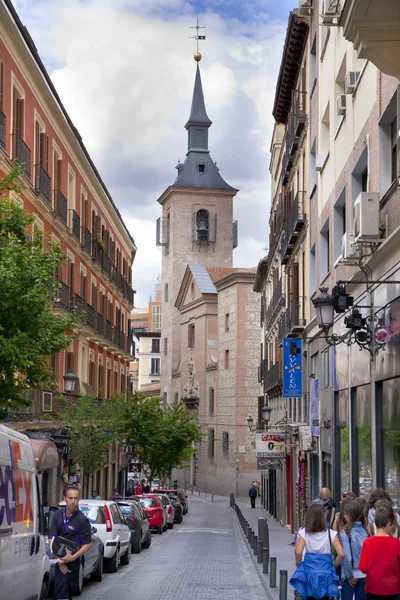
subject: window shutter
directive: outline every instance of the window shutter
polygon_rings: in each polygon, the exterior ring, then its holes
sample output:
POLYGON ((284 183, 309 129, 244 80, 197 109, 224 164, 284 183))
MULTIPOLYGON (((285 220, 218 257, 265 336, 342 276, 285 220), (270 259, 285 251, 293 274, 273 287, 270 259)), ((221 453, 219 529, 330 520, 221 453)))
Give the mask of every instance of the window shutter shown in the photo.
POLYGON ((3 113, 4 111, 4 64, 1 60, 0 62, 0 109, 3 113))
MULTIPOLYGON (((38 121, 35 121, 35 164, 37 165, 41 164, 41 151, 42 153, 41 142, 42 140, 40 130, 40 125, 38 121)), ((38 169, 37 172, 38 174, 38 169)))
POLYGON ((101 217, 97 215, 96 215, 94 219, 94 223, 95 231, 94 230, 95 235, 95 239, 96 241, 100 241, 101 237, 101 217))
POLYGON ((23 138, 24 128, 24 99, 17 98, 15 104, 15 126, 14 133, 18 134, 19 136, 23 138))
POLYGON ((295 262, 292 266, 292 286, 293 288, 292 293, 293 297, 298 298, 299 294, 299 263, 295 262))
POLYGON ((197 241, 196 228, 196 213, 193 213, 192 216, 192 242, 196 242, 197 241))

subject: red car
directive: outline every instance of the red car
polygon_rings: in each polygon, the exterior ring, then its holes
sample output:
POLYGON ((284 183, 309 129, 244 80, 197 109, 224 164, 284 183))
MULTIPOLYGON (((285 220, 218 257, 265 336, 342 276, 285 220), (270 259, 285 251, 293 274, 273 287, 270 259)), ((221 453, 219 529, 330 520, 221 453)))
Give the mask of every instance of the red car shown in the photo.
POLYGON ((167 517, 161 501, 157 494, 148 494, 144 495, 139 495, 131 496, 129 499, 137 500, 143 508, 144 512, 148 519, 150 527, 160 534, 167 529, 167 517))

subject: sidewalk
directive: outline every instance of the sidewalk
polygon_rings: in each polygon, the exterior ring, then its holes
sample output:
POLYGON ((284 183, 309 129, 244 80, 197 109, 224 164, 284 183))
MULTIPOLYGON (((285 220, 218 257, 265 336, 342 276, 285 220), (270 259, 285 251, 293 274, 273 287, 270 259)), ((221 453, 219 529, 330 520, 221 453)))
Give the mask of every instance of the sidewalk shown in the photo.
MULTIPOLYGON (((290 545, 294 538, 293 534, 289 533, 278 523, 262 508, 250 509, 250 498, 237 498, 236 503, 241 509, 243 515, 249 525, 257 534, 258 530, 258 520, 260 517, 267 518, 269 531, 270 545, 270 557, 277 557, 277 569, 276 588, 269 588, 269 575, 263 575, 263 564, 257 564, 257 557, 252 555, 260 576, 264 582, 268 594, 271 600, 279 600, 279 574, 280 570, 287 570, 288 574, 288 599, 293 598, 294 592, 293 588, 289 584, 290 579, 295 569, 294 551, 294 547, 290 545)), ((247 539, 245 538, 247 544, 247 539)))

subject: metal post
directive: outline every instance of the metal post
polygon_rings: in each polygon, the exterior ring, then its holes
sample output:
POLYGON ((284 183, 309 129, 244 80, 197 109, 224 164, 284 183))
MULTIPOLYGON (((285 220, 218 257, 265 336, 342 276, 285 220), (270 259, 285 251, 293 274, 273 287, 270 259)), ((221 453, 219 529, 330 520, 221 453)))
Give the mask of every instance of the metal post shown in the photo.
POLYGON ((287 570, 280 570, 280 577, 279 596, 279 600, 287 600, 287 590, 288 578, 288 574, 287 570))
POLYGON ((259 517, 261 518, 258 518, 258 535, 259 539, 263 541, 264 544, 263 544, 265 547, 265 527, 266 521, 263 517, 259 517))
POLYGON ((253 554, 256 555, 258 550, 258 536, 256 535, 255 534, 254 539, 253 554))
POLYGON ((200 497, 200 493, 201 493, 199 488, 198 493, 199 498, 200 497))
POLYGON ((270 587, 276 587, 276 583, 277 565, 277 558, 275 557, 271 557, 270 562, 270 587))
POLYGON ((193 484, 191 487, 191 495, 193 495, 193 484))
POLYGON ((230 495, 230 507, 233 508, 234 508, 235 502, 234 498, 234 494, 232 492, 230 495))
POLYGON ((258 548, 257 563, 261 564, 262 562, 263 557, 262 555, 263 547, 263 543, 262 541, 258 541, 258 548))
POLYGON ((207 492, 205 492, 205 497, 207 500, 207 492))
POLYGON ((251 541, 252 530, 250 526, 248 528, 248 532, 247 537, 249 545, 251 541))
POLYGON ((268 574, 268 552, 267 548, 264 547, 262 551, 262 556, 263 570, 263 574, 268 574))
POLYGON ((211 501, 214 502, 214 494, 212 494, 211 501))
POLYGON ((266 547, 268 551, 268 555, 269 555, 270 549, 269 533, 269 529, 267 519, 265 519, 265 525, 264 536, 265 534, 264 543, 264 547, 266 547))

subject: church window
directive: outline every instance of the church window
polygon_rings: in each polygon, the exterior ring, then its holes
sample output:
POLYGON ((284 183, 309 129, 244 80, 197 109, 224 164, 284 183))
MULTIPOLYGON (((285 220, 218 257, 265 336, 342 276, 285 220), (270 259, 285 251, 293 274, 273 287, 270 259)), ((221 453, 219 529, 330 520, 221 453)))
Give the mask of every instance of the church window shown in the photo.
POLYGON ((205 165, 203 164, 199 164, 198 167, 198 172, 200 173, 204 173, 205 171, 205 165))
POLYGON ((195 344, 195 325, 193 324, 189 324, 188 327, 188 347, 190 348, 194 348, 195 344))
POLYGON ((230 364, 229 357, 229 350, 225 350, 225 369, 229 369, 229 362, 230 364))
POLYGON ((215 388, 211 387, 209 389, 209 414, 212 415, 214 414, 214 389, 215 388))
POLYGON ((209 239, 209 213, 205 210, 199 210, 196 215, 196 238, 198 242, 207 242, 209 239))

